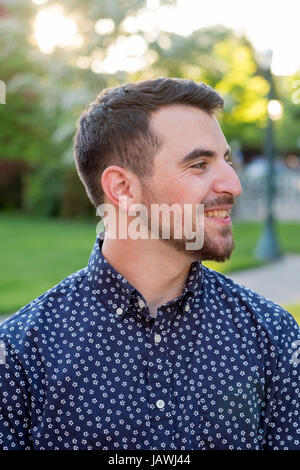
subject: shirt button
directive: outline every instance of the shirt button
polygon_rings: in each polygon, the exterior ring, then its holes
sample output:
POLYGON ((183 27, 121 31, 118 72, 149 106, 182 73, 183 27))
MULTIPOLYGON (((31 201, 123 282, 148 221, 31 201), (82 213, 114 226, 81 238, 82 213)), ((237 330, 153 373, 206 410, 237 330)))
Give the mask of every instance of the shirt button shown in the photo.
POLYGON ((165 404, 164 400, 157 400, 156 404, 157 408, 162 409, 164 408, 165 404))
POLYGON ((156 344, 160 342, 161 340, 161 335, 157 334, 154 335, 154 340, 156 344))
POLYGON ((189 304, 186 304, 185 307, 185 311, 188 312, 190 311, 190 307, 189 304))
POLYGON ((122 315, 123 311, 123 309, 121 308, 117 308, 116 312, 118 315, 122 315))
POLYGON ((139 299, 138 302, 138 304, 141 309, 145 307, 145 304, 143 300, 141 299, 139 299))

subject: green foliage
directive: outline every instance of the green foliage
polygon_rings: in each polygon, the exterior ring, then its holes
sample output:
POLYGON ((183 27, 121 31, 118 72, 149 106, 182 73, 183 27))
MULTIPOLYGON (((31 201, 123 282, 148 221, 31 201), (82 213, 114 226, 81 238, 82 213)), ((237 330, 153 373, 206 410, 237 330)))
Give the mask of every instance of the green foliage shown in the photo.
POLYGON ((60 216, 66 218, 93 218, 96 213, 96 209, 89 200, 84 187, 81 181, 78 177, 76 170, 73 168, 68 168, 64 173, 63 191, 61 199, 60 216))
POLYGON ((43 98, 46 92, 41 82, 44 73, 32 51, 32 46, 27 40, 29 24, 34 13, 34 6, 31 2, 15 1, 11 3, 3 2, 7 5, 0 11, 0 44, 1 78, 6 84, 7 95, 5 105, 0 106, 0 135, 1 149, 0 158, 19 159, 30 161, 41 161, 41 158, 50 158, 56 150, 51 144, 51 133, 55 127, 55 119, 51 115, 46 115, 43 106, 43 98))
POLYGON ((50 217, 58 216, 60 212, 61 200, 63 189, 63 169, 62 165, 47 165, 40 167, 32 168, 32 170, 27 173, 26 183, 25 208, 27 211, 32 213, 50 217))
POLYGON ((298 73, 293 76, 282 79, 278 85, 280 95, 284 110, 282 119, 278 122, 276 127, 277 135, 277 147, 280 152, 287 153, 293 152, 299 154, 300 143, 299 139, 300 135, 299 131, 300 113, 300 74, 298 73))
POLYGON ((19 210, 23 207, 24 185, 24 176, 28 168, 26 162, 19 160, 0 160, 0 210, 14 210, 19 209, 19 210))

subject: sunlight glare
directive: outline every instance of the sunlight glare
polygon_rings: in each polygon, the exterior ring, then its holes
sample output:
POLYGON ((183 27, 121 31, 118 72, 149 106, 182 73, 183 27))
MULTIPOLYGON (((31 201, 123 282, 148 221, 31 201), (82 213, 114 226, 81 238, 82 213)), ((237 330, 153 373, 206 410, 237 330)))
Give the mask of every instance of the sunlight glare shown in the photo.
POLYGON ((61 7, 57 6, 53 6, 40 11, 37 16, 35 26, 35 35, 39 48, 45 53, 49 53, 53 52, 56 46, 64 47, 69 46, 74 46, 79 47, 82 45, 83 39, 77 32, 77 26, 73 20, 64 16, 61 7))
POLYGON ((102 35, 111 34, 113 33, 115 29, 115 25, 114 21, 110 18, 104 18, 98 20, 95 25, 95 30, 98 34, 102 35))
POLYGON ((49 1, 47 0, 32 0, 33 3, 38 6, 44 5, 49 1))
POLYGON ((274 100, 270 100, 268 104, 268 111, 269 115, 272 120, 279 120, 282 116, 283 112, 283 108, 281 103, 277 100, 273 99, 274 100))

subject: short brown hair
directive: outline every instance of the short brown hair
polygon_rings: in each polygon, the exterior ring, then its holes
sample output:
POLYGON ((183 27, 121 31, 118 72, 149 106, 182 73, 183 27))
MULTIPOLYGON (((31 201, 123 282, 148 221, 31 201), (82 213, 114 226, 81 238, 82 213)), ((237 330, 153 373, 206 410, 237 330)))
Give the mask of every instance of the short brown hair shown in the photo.
POLYGON ((88 195, 95 207, 104 202, 104 195, 101 183, 101 175, 106 168, 111 165, 117 165, 128 169, 142 179, 152 175, 153 169, 154 156, 160 147, 161 142, 158 136, 154 135, 150 123, 150 116, 152 112, 166 105, 179 104, 190 105, 201 109, 212 115, 218 110, 222 109, 224 103, 222 97, 208 85, 190 80, 174 78, 160 78, 136 83, 130 83, 104 90, 97 97, 83 112, 79 120, 75 140, 75 160, 78 173, 86 189, 88 195))

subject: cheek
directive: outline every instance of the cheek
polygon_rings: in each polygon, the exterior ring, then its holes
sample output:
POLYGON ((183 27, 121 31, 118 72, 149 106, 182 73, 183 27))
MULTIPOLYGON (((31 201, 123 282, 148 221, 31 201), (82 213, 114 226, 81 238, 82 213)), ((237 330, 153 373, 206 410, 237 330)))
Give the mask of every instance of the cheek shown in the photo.
POLYGON ((190 175, 175 185, 175 189, 178 195, 180 194, 180 198, 182 202, 191 203, 201 203, 206 200, 210 190, 210 184, 206 179, 194 175, 190 175))
POLYGON ((158 200, 163 203, 171 204, 180 200, 182 194, 185 189, 185 185, 184 185, 183 181, 178 180, 177 176, 164 174, 155 180, 151 188, 156 200, 158 200))
POLYGON ((155 185, 151 186, 156 198, 163 202, 166 202, 170 204, 176 203, 185 203, 189 204, 196 203, 200 203, 206 199, 210 189, 210 183, 208 179, 202 178, 197 175, 190 174, 185 176, 171 175, 166 176, 155 181, 155 185))

